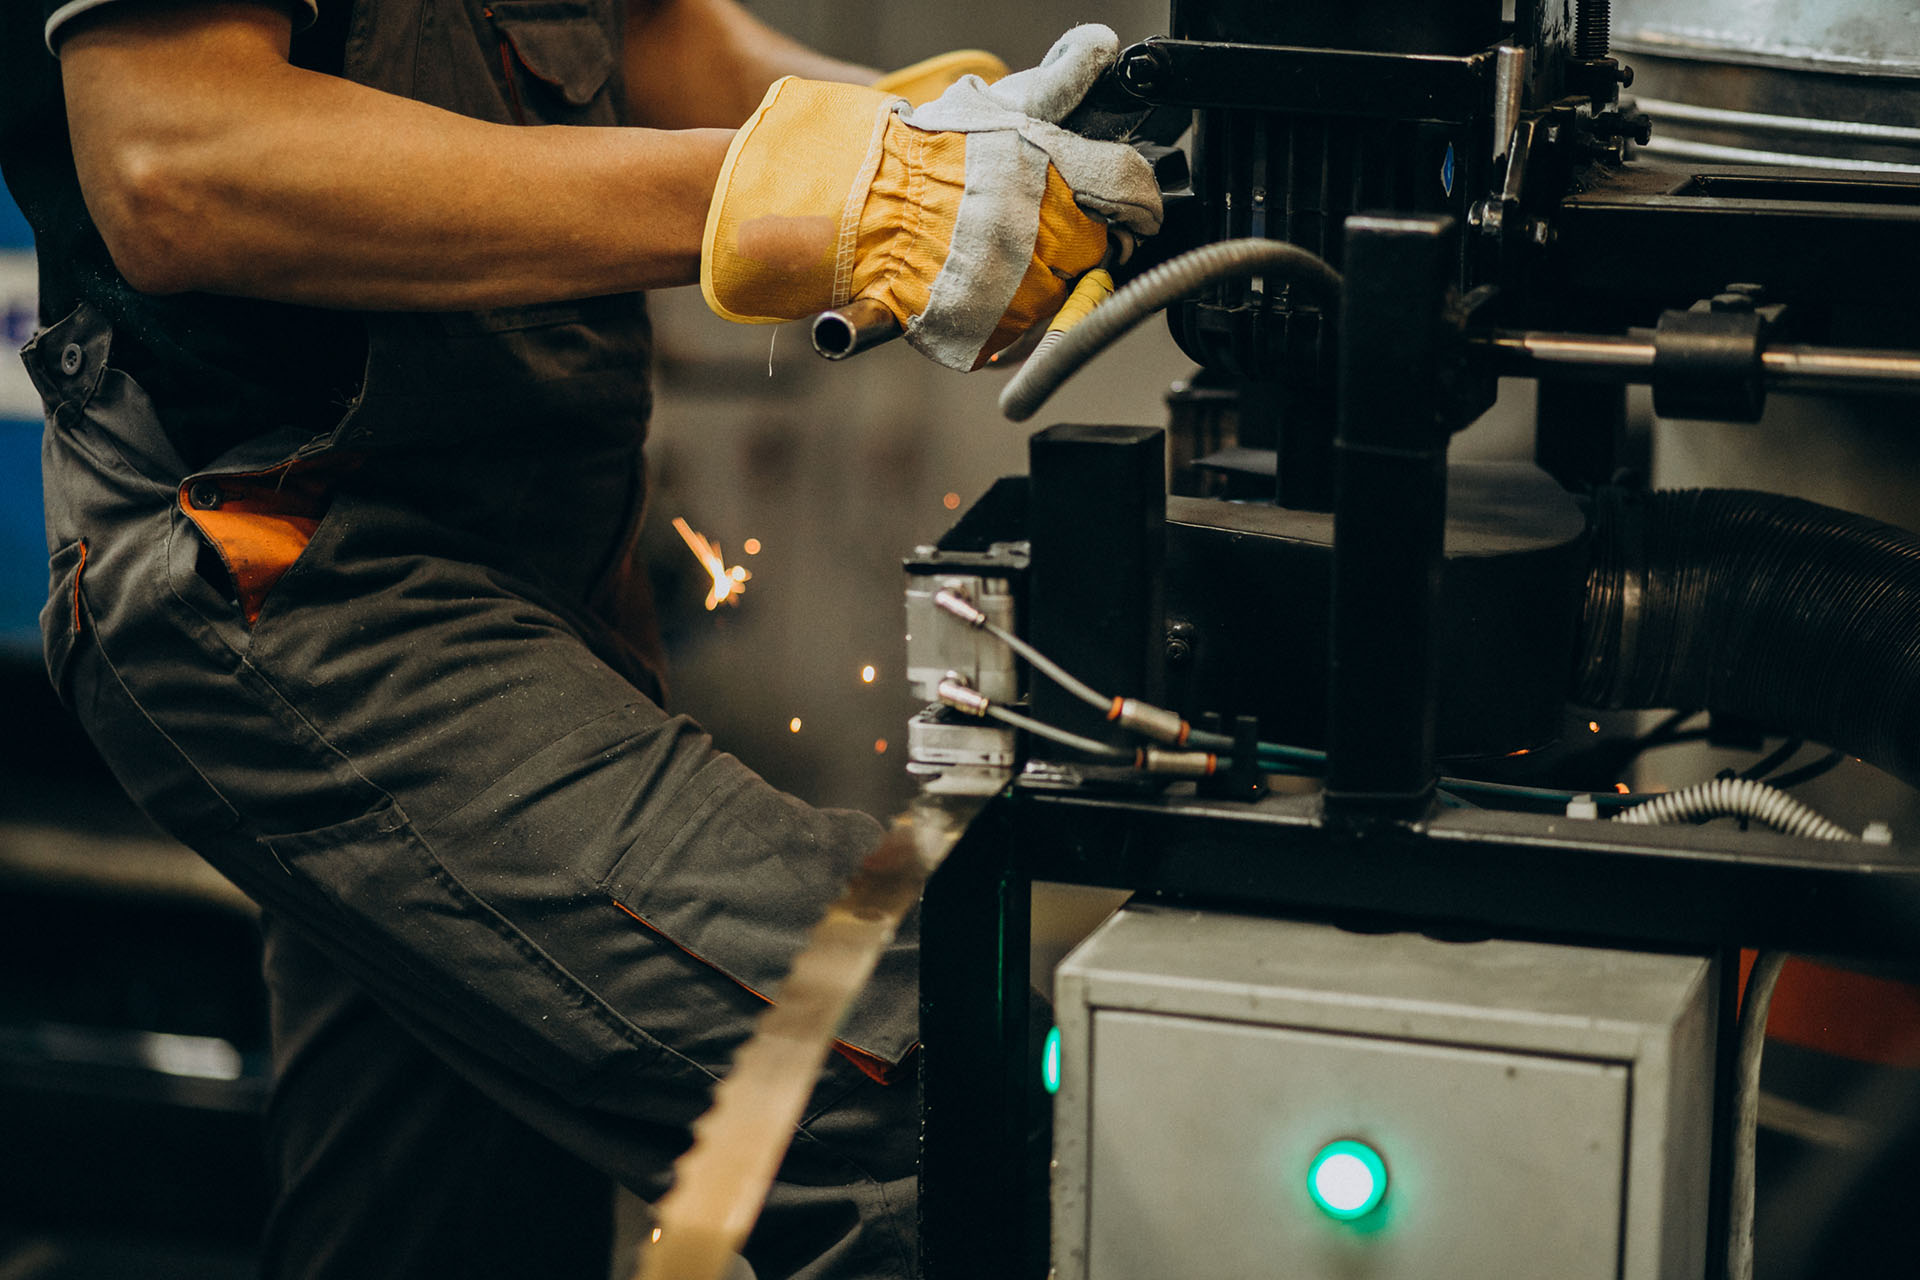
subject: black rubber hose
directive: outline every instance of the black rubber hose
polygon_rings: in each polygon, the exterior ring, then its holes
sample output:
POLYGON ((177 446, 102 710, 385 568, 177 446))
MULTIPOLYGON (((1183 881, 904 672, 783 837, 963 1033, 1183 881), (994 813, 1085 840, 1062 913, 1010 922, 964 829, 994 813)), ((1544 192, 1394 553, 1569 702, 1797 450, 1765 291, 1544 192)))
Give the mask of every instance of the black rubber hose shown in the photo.
POLYGON ((1593 545, 1572 697, 1584 705, 1609 708, 1700 707, 1826 743, 1920 787, 1920 536, 1875 520, 1794 498, 1739 490, 1635 491, 1604 489, 1595 495, 1593 545))

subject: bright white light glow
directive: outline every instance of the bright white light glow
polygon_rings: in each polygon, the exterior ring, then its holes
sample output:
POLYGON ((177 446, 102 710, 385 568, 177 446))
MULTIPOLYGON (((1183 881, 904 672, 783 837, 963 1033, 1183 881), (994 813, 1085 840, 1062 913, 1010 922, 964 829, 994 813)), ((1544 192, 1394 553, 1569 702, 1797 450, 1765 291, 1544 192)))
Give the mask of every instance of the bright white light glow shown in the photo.
POLYGON ((1310 1166, 1308 1176, 1309 1191, 1318 1207, 1334 1218, 1342 1220, 1356 1219, 1372 1211, 1386 1194, 1387 1172, 1381 1156, 1364 1142, 1344 1139, 1329 1144, 1318 1153, 1310 1166))
POLYGON ((1358 1157, 1348 1154, 1338 1154, 1324 1161, 1315 1173, 1314 1185, 1321 1199, 1330 1207, 1338 1211, 1351 1212, 1360 1208, 1373 1195, 1374 1183, 1372 1173, 1358 1157))

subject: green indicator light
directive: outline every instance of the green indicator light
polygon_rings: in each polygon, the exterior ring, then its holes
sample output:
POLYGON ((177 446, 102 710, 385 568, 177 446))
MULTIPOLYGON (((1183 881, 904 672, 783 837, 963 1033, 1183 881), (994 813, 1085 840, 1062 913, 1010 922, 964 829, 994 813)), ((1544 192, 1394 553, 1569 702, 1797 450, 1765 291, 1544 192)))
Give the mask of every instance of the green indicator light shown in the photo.
POLYGON ((1049 1094, 1056 1094, 1059 1088, 1061 1077, 1061 1034, 1057 1025, 1049 1031, 1045 1041, 1042 1066, 1043 1085, 1049 1094))
POLYGON ((1329 1144, 1314 1157, 1308 1172, 1308 1188, 1314 1202, 1320 1209, 1336 1219, 1351 1220, 1363 1216, 1379 1205, 1387 1189, 1387 1171, 1379 1154, 1363 1143, 1352 1140, 1340 1140, 1329 1144))

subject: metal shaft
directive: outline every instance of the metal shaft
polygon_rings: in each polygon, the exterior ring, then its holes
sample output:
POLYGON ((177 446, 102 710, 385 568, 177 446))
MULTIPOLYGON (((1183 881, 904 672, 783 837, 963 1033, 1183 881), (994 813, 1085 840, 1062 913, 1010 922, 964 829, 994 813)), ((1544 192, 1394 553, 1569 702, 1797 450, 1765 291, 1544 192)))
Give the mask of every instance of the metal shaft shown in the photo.
MULTIPOLYGON (((1577 334, 1534 331, 1497 331, 1479 345, 1493 355, 1497 372, 1511 376, 1547 376, 1619 383, 1649 383, 1653 380, 1656 350, 1652 337, 1577 334)), ((1865 392, 1920 394, 1920 352, 1829 347, 1798 344, 1771 344, 1761 350, 1762 373, 1768 389, 1804 392, 1865 392)))
POLYGON ((1845 388, 1920 395, 1920 353, 1884 350, 1833 348, 1803 345, 1775 345, 1764 348, 1761 359, 1768 387, 1780 390, 1817 391, 1845 388))

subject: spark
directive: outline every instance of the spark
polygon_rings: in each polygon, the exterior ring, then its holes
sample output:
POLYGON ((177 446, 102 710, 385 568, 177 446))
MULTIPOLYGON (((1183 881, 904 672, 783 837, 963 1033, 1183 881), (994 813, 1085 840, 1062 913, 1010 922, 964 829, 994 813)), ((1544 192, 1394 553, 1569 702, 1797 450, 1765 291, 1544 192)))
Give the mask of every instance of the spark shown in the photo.
POLYGON ((957 492, 948 492, 943 497, 942 501, 944 507, 948 510, 956 510, 961 500, 957 492))
POLYGON ((661 1238, 662 1230, 658 1227, 654 1227, 651 1233, 651 1242, 657 1244, 661 1238))
POLYGON ((738 603, 744 584, 752 576, 743 566, 726 566, 720 547, 692 529, 682 517, 675 516, 672 521, 674 527, 710 575, 713 582, 705 601, 705 608, 710 611, 715 609, 723 602, 738 603))
POLYGON ((876 754, 884 754, 887 750, 889 744, 887 739, 883 738, 878 738, 874 744, 874 750, 876 754))
POLYGON ((860 677, 863 683, 872 684, 876 678, 876 668, 870 664, 864 666, 861 670, 860 677))
POLYGON ((762 543, 756 538, 749 537, 743 543, 743 553, 750 556, 760 554, 762 543))
POLYGON ((1600 726, 1598 722, 1590 720, 1588 723, 1588 727, 1591 733, 1600 733, 1600 726))
POLYGON ((801 731, 802 727, 802 720, 798 717, 793 717, 789 722, 788 728, 791 733, 797 733, 801 731))
POLYGON ((1631 789, 1626 783, 1616 782, 1615 789, 1618 794, 1624 795, 1631 794, 1631 789))

